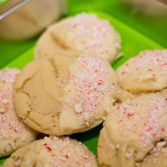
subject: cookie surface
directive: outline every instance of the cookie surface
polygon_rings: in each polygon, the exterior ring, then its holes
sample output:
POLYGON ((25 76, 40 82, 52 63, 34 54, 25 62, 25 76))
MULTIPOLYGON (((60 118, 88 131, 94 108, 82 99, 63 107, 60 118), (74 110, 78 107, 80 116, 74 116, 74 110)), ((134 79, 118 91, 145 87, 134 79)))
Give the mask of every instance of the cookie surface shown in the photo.
POLYGON ((56 137, 45 137, 44 139, 36 141, 32 143, 25 146, 18 150, 13 154, 11 156, 5 163, 3 167, 29 167, 38 166, 45 167, 43 166, 52 167, 59 167, 57 166, 66 167, 98 167, 96 158, 95 157, 88 149, 88 148, 79 142, 75 140, 71 139, 67 137, 58 138, 56 137))
POLYGON ((153 165, 156 160, 156 167, 165 167, 167 163, 161 164, 159 163, 164 161, 164 155, 160 153, 163 152, 163 149, 166 150, 167 123, 167 100, 159 94, 148 94, 139 96, 132 100, 126 101, 115 106, 112 110, 110 115, 104 123, 104 126, 100 134, 98 145, 98 159, 101 166, 107 166, 112 167, 116 166, 123 167, 142 167, 149 166, 153 165))
POLYGON ((36 60, 27 65, 20 74, 15 85, 16 92, 14 98, 17 113, 22 120, 33 129, 51 135, 60 135, 69 134, 86 131, 100 124, 105 118, 116 97, 118 88, 116 75, 109 63, 98 57, 84 56, 75 57, 62 55, 56 57, 52 57, 47 60, 36 60))
MULTIPOLYGON (((4 19, 1 20, 0 25, 0 37, 5 39, 8 40, 15 40, 13 41, 25 40, 33 37, 40 34, 46 27, 50 25, 57 20, 64 14, 66 9, 66 5, 65 4, 66 0, 52 0, 46 1, 36 0, 28 3, 9 15, 4 19), (41 20, 42 17, 42 22, 41 20)), ((1 8, 1 12, 5 11, 17 3, 17 0, 15 0, 11 2, 10 1, 9 5, 7 4, 2 7, 1 8)))
POLYGON ((3 69, 5 70, 0 70, 0 157, 6 156, 9 155, 17 149, 25 144, 26 144, 36 139, 36 133, 24 125, 22 121, 18 118, 15 112, 13 104, 13 84, 15 80, 17 75, 19 74, 19 70, 13 69, 3 69))
POLYGON ((109 22, 98 17, 92 14, 88 14, 84 13, 83 14, 79 14, 73 17, 67 18, 52 26, 45 32, 39 40, 36 47, 36 51, 35 54, 37 58, 39 57, 54 56, 58 54, 56 53, 63 53, 68 51, 72 51, 78 53, 83 53, 97 55, 95 56, 101 57, 111 62, 112 61, 117 58, 120 54, 120 48, 121 42, 120 37, 109 22))
POLYGON ((149 51, 144 51, 142 52, 138 55, 137 56, 130 59, 124 64, 120 67, 117 70, 120 85, 124 90, 122 96, 127 96, 124 93, 127 91, 135 95, 136 94, 146 93, 157 92, 165 90, 167 86, 167 50, 147 50, 149 51))

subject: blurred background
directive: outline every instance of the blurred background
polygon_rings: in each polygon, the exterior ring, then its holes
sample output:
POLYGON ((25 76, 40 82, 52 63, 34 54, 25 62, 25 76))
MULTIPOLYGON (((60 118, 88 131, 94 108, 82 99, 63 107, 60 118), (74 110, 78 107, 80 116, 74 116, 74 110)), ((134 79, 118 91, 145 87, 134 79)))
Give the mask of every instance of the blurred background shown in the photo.
POLYGON ((17 8, 16 4, 20 4, 21 0, 1 0, 0 3, 0 67, 2 67, 16 57, 20 55, 30 48, 34 46, 36 41, 41 33, 51 24, 57 20, 68 15, 72 15, 79 12, 87 12, 100 11, 111 15, 117 19, 148 37, 167 49, 167 0, 46 0, 24 0, 23 5, 17 8), (13 8, 14 6, 14 11, 10 14, 3 19, 3 13, 8 10, 13 8))

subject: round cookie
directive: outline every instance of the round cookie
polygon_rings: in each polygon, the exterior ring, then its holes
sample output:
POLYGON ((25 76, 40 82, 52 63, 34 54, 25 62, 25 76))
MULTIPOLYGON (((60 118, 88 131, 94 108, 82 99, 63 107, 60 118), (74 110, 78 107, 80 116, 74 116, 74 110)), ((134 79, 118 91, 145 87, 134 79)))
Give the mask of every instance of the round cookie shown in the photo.
MULTIPOLYGON (((28 2, 22 6, 0 21, 0 38, 3 38, 7 40, 17 40, 15 41, 25 40, 33 37, 39 34, 40 33, 47 27, 57 20, 65 13, 66 7, 66 0, 50 0, 44 1, 46 0, 33 0, 28 2)), ((2 14, 5 10, 6 11, 17 3, 18 3, 18 0, 13 0, 3 6, 1 6, 1 12, 2 14)))
POLYGON ((46 134, 55 135, 63 135, 86 131, 100 124, 105 118, 116 97, 118 87, 116 75, 109 63, 108 63, 101 58, 92 56, 73 56, 62 55, 58 56, 55 56, 48 59, 39 59, 32 62, 25 67, 17 79, 15 86, 16 92, 14 96, 16 111, 21 119, 29 126, 33 129, 46 134))
POLYGON ((136 94, 153 92, 165 90, 167 86, 167 50, 149 50, 147 51, 142 51, 139 55, 128 60, 127 62, 117 69, 118 76, 120 85, 124 90, 125 91, 121 92, 121 96, 125 96, 126 91, 129 91, 129 93, 134 93, 134 95, 136 94))
POLYGON ((24 125, 22 121, 18 118, 15 112, 13 104, 13 84, 15 80, 17 75, 19 74, 19 70, 13 69, 7 69, 3 70, 0 70, 0 157, 6 156, 9 155, 17 149, 25 144, 26 144, 36 139, 36 133, 24 125))
POLYGON ((117 33, 109 22, 98 17, 92 14, 89 14, 83 13, 63 20, 58 23, 55 24, 48 28, 48 30, 42 35, 37 44, 35 54, 37 58, 39 58, 49 56, 54 56, 60 53, 71 51, 78 53, 83 53, 97 55, 95 56, 101 57, 111 62, 112 61, 116 59, 120 54, 120 48, 121 42, 119 34, 117 33))
MULTIPOLYGON (((152 16, 161 16, 165 15, 166 17, 167 13, 167 8, 165 4, 164 4, 163 3, 163 1, 151 0, 146 0, 148 1, 142 0, 123 0, 125 3, 132 7, 133 7, 133 12, 137 13, 137 12, 152 16)), ((164 2, 165 3, 165 0, 164 2)))
POLYGON ((67 137, 58 138, 56 137, 45 137, 45 138, 34 142, 25 146, 18 150, 13 154, 11 156, 5 163, 2 167, 29 167, 38 166, 45 167, 43 166, 52 167, 60 167, 58 166, 65 167, 98 167, 97 161, 95 157, 88 149, 88 148, 79 142, 75 140, 71 139, 67 137))
POLYGON ((124 167, 161 167, 166 167, 167 163, 164 161, 166 158, 164 154, 167 148, 167 143, 166 145, 167 137, 167 99, 159 94, 145 94, 147 95, 142 95, 135 98, 116 105, 116 106, 111 109, 111 114, 109 115, 104 123, 104 126, 100 133, 98 144, 98 158, 100 166, 103 167, 107 166, 110 167, 117 167, 115 166, 124 167), (162 165, 161 162, 164 162, 162 165))

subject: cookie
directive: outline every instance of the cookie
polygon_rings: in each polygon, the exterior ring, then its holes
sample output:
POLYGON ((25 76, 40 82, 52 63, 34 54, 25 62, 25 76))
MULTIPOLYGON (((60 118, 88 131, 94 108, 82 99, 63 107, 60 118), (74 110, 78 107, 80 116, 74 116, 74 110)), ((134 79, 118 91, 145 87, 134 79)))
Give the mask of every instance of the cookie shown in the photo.
POLYGON ((133 8, 133 12, 136 13, 142 13, 146 15, 156 17, 154 16, 159 16, 159 17, 164 15, 165 17, 167 14, 167 8, 165 4, 166 3, 165 0, 163 4, 163 0, 159 1, 155 0, 146 0, 148 1, 142 0, 123 0, 126 4, 132 8, 133 8))
POLYGON ((117 105, 111 109, 111 113, 108 117, 104 123, 104 126, 100 133, 98 144, 98 158, 100 166, 117 167, 115 166, 124 167, 144 167, 148 166, 161 167, 165 167, 167 163, 161 164, 161 162, 164 162, 165 157, 163 151, 167 149, 166 145, 167 137, 167 99, 159 94, 148 94, 144 95, 141 95, 131 100, 126 101, 117 105))
MULTIPOLYGON (((66 0, 52 0, 44 1, 38 0, 34 0, 27 3, 19 8, 3 19, 1 19, 0 24, 0 36, 1 40, 3 38, 7 40, 19 41, 28 39, 38 35, 47 27, 57 20, 65 13, 66 7, 66 0)), ((13 0, 6 4, 2 6, 1 7, 1 13, 2 13, 12 7, 18 3, 18 0, 13 0)))
POLYGON ((15 88, 14 102, 15 102, 16 111, 20 118, 29 126, 33 129, 46 134, 53 135, 66 135, 86 131, 100 124, 105 118, 110 108, 113 104, 117 95, 118 86, 116 73, 109 64, 101 58, 94 56, 75 56, 59 55, 45 59, 39 59, 32 62, 23 69, 16 81, 15 88))
MULTIPOLYGON (((136 94, 156 92, 162 91, 166 89, 167 85, 167 50, 150 50, 146 51, 142 51, 139 55, 130 59, 124 64, 117 69, 118 76, 120 85, 122 89, 129 92, 129 93, 136 94)), ((121 95, 125 96, 124 94, 124 90, 121 94, 121 95)))
POLYGON ((79 142, 73 139, 66 137, 56 138, 58 137, 45 137, 45 138, 34 142, 25 146, 18 150, 13 154, 11 156, 9 159, 7 159, 3 166, 4 167, 22 167, 20 166, 29 167, 38 166, 45 167, 43 166, 52 167, 60 167, 58 166, 65 167, 98 167, 97 161, 95 157, 88 149, 88 148, 79 142))
POLYGON ((54 56, 60 53, 71 51, 78 53, 83 53, 97 55, 95 56, 101 57, 111 62, 112 61, 116 59, 120 54, 120 48, 121 42, 120 37, 119 35, 108 21, 104 20, 99 17, 92 14, 89 14, 84 13, 71 17, 70 17, 61 21, 60 22, 55 24, 48 28, 48 30, 42 35, 37 44, 35 54, 37 58, 45 57, 50 56, 54 56))
POLYGON ((36 133, 23 124, 23 122, 18 118, 14 109, 13 102, 13 84, 15 80, 17 75, 19 74, 19 70, 13 69, 3 69, 5 70, 0 70, 0 157, 3 157, 9 155, 17 149, 25 144, 26 144, 36 139, 36 133))

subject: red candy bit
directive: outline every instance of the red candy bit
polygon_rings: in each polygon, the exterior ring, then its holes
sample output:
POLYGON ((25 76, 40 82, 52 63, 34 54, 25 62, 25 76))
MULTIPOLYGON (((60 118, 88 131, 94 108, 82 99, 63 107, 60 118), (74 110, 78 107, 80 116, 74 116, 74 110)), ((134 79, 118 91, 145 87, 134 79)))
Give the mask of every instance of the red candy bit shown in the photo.
POLYGON ((120 105, 118 105, 117 108, 118 112, 120 108, 120 105))
POLYGON ((152 127, 149 127, 145 130, 148 132, 152 131, 153 130, 152 127))
POLYGON ((156 77, 156 74, 154 73, 151 75, 154 77, 156 77))
MULTIPOLYGON (((11 127, 10 129, 17 133, 18 131, 15 127, 11 127)), ((10 124, 9 126, 11 126, 10 124)))
POLYGON ((67 160, 69 157, 69 155, 67 154, 65 156, 67 160))
POLYGON ((46 143, 43 144, 43 145, 48 151, 52 151, 51 147, 46 143))
POLYGON ((126 73, 123 71, 122 70, 121 75, 124 75, 126 73))
POLYGON ((152 72, 153 70, 149 68, 148 71, 152 72))
POLYGON ((98 83, 98 85, 101 85, 105 82, 103 80, 99 80, 98 83))
POLYGON ((130 117, 132 117, 134 114, 135 113, 127 112, 127 116, 130 117))
POLYGON ((166 131, 165 130, 165 128, 163 127, 159 130, 162 132, 166 131))

